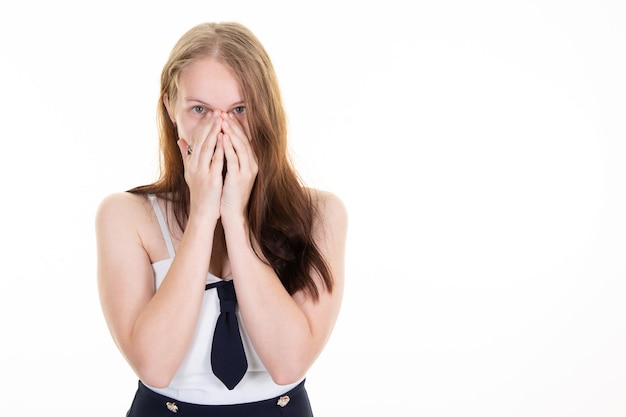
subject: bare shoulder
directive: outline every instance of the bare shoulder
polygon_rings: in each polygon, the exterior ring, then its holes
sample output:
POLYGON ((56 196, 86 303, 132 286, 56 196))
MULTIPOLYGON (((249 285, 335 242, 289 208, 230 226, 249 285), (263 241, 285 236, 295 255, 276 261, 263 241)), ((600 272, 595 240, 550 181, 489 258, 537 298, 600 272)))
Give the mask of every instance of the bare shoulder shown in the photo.
POLYGON ((313 203, 316 208, 319 215, 319 219, 322 224, 338 233, 343 234, 347 228, 348 218, 348 214, 347 209, 342 199, 338 196, 330 191, 310 188, 308 188, 313 203))
MULTIPOLYGON (((95 224, 99 263, 104 270, 124 267, 128 269, 130 264, 136 265, 139 260, 144 260, 148 266, 150 261, 155 256, 166 257, 155 251, 153 247, 158 246, 158 236, 155 231, 156 220, 150 203, 145 195, 122 192, 118 192, 107 196, 101 201, 96 214, 95 224)), ((103 272, 103 276, 111 274, 103 272)))
POLYGON ((98 224, 133 222, 140 216, 145 217, 147 210, 147 200, 144 195, 139 195, 126 192, 119 192, 107 196, 101 201, 96 214, 96 220, 98 224))
POLYGON ((97 210, 95 223, 98 241, 113 245, 132 244, 143 247, 147 250, 152 249, 155 219, 154 212, 149 201, 145 195, 122 192, 107 195, 101 202, 97 210))

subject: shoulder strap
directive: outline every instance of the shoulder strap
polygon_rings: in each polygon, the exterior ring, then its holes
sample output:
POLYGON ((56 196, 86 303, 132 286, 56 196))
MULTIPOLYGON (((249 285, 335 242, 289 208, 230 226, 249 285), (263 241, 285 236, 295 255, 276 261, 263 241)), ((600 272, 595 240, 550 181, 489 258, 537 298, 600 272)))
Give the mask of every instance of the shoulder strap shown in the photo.
POLYGON ((165 221, 162 211, 154 194, 148 194, 148 197, 151 202, 161 229, 167 248, 170 258, 174 258, 175 253, 171 238, 167 224, 165 221))

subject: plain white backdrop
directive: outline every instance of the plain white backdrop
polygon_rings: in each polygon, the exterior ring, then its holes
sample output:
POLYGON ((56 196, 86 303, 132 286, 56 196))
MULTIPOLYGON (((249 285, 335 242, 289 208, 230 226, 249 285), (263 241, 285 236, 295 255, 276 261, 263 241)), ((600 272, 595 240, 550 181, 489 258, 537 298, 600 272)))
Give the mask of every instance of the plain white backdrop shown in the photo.
POLYGON ((332 191, 344 198, 350 214, 345 303, 333 337, 308 376, 308 387, 317 417, 372 415, 445 417, 452 416, 613 417, 626 415, 626 76, 626 9, 622 1, 399 1, 235 2, 183 1, 32 2, 0 5, 1 232, 0 325, 0 406, 6 415, 85 416, 124 416, 137 382, 111 340, 100 311, 95 278, 94 214, 103 196, 154 180, 157 171, 156 106, 159 72, 176 40, 191 26, 204 21, 236 20, 249 26, 264 43, 276 66, 289 116, 292 153, 307 184, 332 191))

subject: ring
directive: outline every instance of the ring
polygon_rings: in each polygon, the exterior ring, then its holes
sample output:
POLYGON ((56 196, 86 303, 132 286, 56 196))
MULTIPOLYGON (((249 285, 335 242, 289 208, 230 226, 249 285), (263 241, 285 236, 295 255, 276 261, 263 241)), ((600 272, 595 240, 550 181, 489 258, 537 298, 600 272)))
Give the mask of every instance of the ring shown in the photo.
POLYGON ((187 155, 191 155, 193 152, 193 150, 191 146, 188 146, 187 151, 187 155))

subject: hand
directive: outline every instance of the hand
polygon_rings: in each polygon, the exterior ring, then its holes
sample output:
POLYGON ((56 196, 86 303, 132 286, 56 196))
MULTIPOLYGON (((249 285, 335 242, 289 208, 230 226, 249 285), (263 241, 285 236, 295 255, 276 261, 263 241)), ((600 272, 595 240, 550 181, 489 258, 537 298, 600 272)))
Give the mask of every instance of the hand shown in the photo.
POLYGON ((190 189, 190 216, 194 213, 211 216, 219 219, 221 197, 223 184, 222 171, 224 164, 224 153, 223 142, 217 138, 221 133, 223 120, 220 111, 207 114, 193 131, 189 140, 180 138, 178 144, 183 159, 185 180, 190 189))
POLYGON ((226 172, 220 210, 223 224, 228 219, 245 216, 245 211, 258 171, 257 160, 248 137, 243 127, 232 114, 228 113, 224 117, 222 124, 223 135, 219 136, 218 143, 222 141, 226 163, 226 172))

